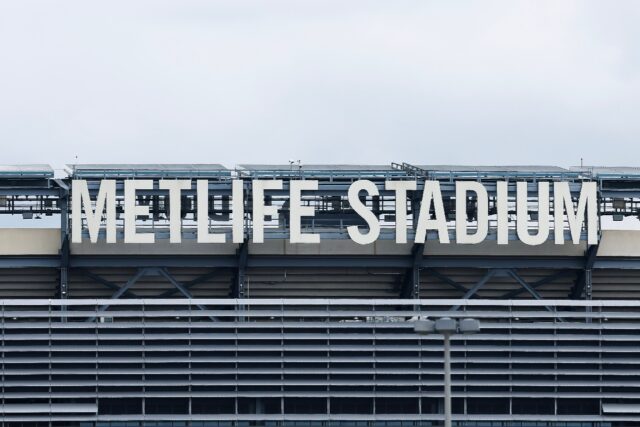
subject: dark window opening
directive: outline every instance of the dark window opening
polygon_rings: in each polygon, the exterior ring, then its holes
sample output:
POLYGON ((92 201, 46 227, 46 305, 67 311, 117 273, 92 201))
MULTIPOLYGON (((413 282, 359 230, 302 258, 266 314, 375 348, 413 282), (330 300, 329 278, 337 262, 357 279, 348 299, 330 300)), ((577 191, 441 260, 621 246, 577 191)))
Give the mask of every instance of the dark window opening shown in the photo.
POLYGON ((286 414, 327 414, 327 402, 326 398, 285 398, 284 403, 284 409, 286 414))
POLYGON ((121 414, 142 414, 142 398, 118 398, 116 399, 99 399, 98 406, 98 414, 112 414, 116 415, 121 414))
POLYGON ((270 398, 267 397, 263 398, 238 398, 238 413, 243 414, 281 414, 280 399, 278 398, 270 398))
POLYGON ((554 404, 553 399, 535 398, 514 398, 512 401, 512 414, 530 414, 534 415, 539 414, 554 414, 554 404))
POLYGON ((467 414, 509 414, 509 398, 467 398, 467 414))
POLYGON ((373 414, 373 399, 369 398, 351 398, 345 397, 343 398, 331 398, 330 403, 331 413, 336 414, 373 414))
POLYGON ((558 415, 575 415, 579 414, 584 415, 598 415, 600 411, 600 403, 598 399, 557 399, 557 411, 558 415))
POLYGON ((376 414, 415 414, 419 413, 419 402, 417 398, 398 398, 384 397, 375 399, 376 414))
POLYGON ((192 400, 192 414, 235 414, 235 402, 233 398, 216 398, 194 397, 192 400))
POLYGON ((189 402, 187 398, 145 398, 145 414, 189 414, 189 402))

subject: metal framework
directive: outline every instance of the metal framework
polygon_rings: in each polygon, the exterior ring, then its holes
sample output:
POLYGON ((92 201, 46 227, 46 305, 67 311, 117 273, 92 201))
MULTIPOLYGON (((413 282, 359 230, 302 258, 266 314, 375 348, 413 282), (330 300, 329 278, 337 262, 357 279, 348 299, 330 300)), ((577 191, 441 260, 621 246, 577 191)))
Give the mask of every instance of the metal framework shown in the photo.
POLYGON ((640 391, 637 349, 639 342, 640 304, 636 301, 619 302, 550 300, 546 301, 468 300, 348 300, 234 299, 198 300, 170 299, 72 300, 4 300, 1 308, 3 356, 3 422, 89 422, 112 426, 123 420, 134 422, 173 421, 180 425, 216 425, 219 420, 268 422, 284 425, 315 425, 312 421, 330 421, 332 425, 347 425, 355 419, 372 421, 376 425, 436 425, 441 419, 442 336, 417 336, 410 327, 413 319, 446 315, 460 318, 473 317, 482 321, 482 333, 476 336, 453 336, 453 377, 454 419, 462 426, 481 421, 557 423, 582 421, 594 426, 640 422, 636 412, 640 391))
MULTIPOLYGON (((488 167, 426 166, 403 163, 385 166, 307 165, 242 165, 232 170, 219 165, 72 165, 65 177, 55 177, 49 166, 0 167, 0 220, 18 220, 27 228, 0 227, 0 238, 13 243, 0 247, 0 314, 2 323, 1 424, 8 426, 250 426, 439 426, 442 422, 442 348, 440 337, 419 337, 412 332, 411 321, 428 316, 474 317, 482 321, 481 333, 467 338, 453 337, 454 426, 558 426, 610 427, 640 425, 640 395, 637 376, 640 273, 640 234, 602 232, 600 245, 554 248, 551 241, 535 252, 510 243, 510 250, 501 249, 490 239, 478 248, 450 249, 434 243, 398 245, 394 243, 395 195, 384 190, 385 179, 416 180, 418 190, 408 196, 408 237, 411 242, 424 179, 439 180, 449 212, 455 212, 455 180, 481 180, 489 190, 490 208, 495 206, 495 181, 527 181, 533 190, 539 181, 568 180, 575 195, 583 181, 597 181, 600 220, 611 222, 640 215, 640 171, 628 168, 488 167), (151 218, 137 222, 139 230, 154 233, 159 246, 148 249, 118 244, 71 244, 69 234, 70 216, 71 179, 88 179, 90 195, 95 198, 101 178, 117 180, 118 224, 121 228, 124 179, 209 179, 209 216, 212 228, 231 235, 231 180, 282 179, 283 190, 269 192, 266 201, 279 207, 279 216, 267 222, 264 245, 251 244, 251 188, 245 185, 245 242, 201 247, 195 241, 195 189, 185 191, 182 199, 183 245, 168 245, 168 195, 157 187, 141 195, 136 202, 150 206, 151 218), (379 243, 360 248, 348 241, 346 226, 362 224, 346 200, 347 187, 357 179, 369 179, 379 187, 381 195, 365 200, 383 224, 379 243), (323 243, 312 250, 288 244, 288 182, 299 179, 318 179, 319 190, 303 197, 304 203, 316 207, 316 217, 302 223, 304 232, 320 233, 323 243)), ((475 200, 467 200, 468 221, 475 219, 475 200)), ((535 220, 537 201, 532 197, 530 215, 535 220)))

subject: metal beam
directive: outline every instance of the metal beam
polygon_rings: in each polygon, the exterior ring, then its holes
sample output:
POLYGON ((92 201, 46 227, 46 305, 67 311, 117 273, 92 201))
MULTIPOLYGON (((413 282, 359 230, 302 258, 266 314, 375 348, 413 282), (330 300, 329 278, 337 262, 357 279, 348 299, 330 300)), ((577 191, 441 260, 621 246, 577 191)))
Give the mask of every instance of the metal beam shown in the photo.
POLYGON ((237 266, 233 280, 231 291, 231 297, 240 299, 245 297, 245 279, 246 269, 248 261, 248 242, 244 241, 240 246, 237 251, 237 266))
MULTIPOLYGON (((543 299, 537 291, 533 288, 514 270, 508 270, 508 274, 518 282, 521 286, 537 300, 541 300, 543 299)), ((551 312, 555 311, 549 306, 545 306, 546 309, 551 312)))
POLYGON ((403 280, 400 294, 401 298, 419 298, 420 294, 420 266, 422 262, 425 245, 422 243, 417 243, 413 245, 411 255, 412 267, 406 271, 403 280))
POLYGON ((68 296, 68 277, 69 257, 70 253, 69 246, 69 234, 68 230, 69 218, 69 211, 68 207, 69 197, 69 191, 68 187, 61 187, 60 189, 59 202, 61 213, 60 221, 61 243, 59 254, 60 255, 59 284, 58 294, 61 299, 66 299, 68 296))
POLYGON ((127 268, 155 268, 188 267, 203 267, 207 268, 230 267, 235 267, 237 263, 236 257, 223 255, 217 256, 177 255, 140 256, 130 255, 77 255, 70 258, 70 267, 75 268, 89 268, 104 267, 127 268))
POLYGON ((508 274, 521 285, 524 290, 525 290, 537 300, 541 300, 543 299, 539 293, 532 287, 514 270, 508 270, 508 274))
MULTIPOLYGON (((486 269, 497 268, 501 269, 520 268, 564 269, 570 269, 577 270, 583 268, 583 261, 582 257, 535 257, 493 256, 429 256, 422 261, 422 268, 477 268, 486 269)), ((640 268, 640 260, 636 260, 638 264, 637 268, 640 268)))
MULTIPOLYGON (((570 270, 562 270, 557 272, 550 276, 541 279, 535 282, 529 284, 530 288, 536 289, 541 286, 555 281, 556 280, 561 278, 575 275, 575 272, 570 270)), ((506 293, 499 298, 504 299, 509 299, 519 295, 527 290, 523 288, 519 288, 514 290, 513 290, 506 293)))
MULTIPOLYGON (((125 255, 71 255, 69 268, 83 267, 87 268, 110 267, 127 268, 166 267, 238 268, 238 257, 231 255, 204 256, 200 255, 159 255, 147 256, 125 255)), ((308 267, 400 268, 405 269, 412 268, 412 261, 407 256, 385 255, 356 256, 334 255, 253 255, 247 259, 247 267, 265 268, 272 267, 308 267)), ((459 256, 431 256, 423 258, 420 268, 532 268, 581 270, 584 266, 584 257, 558 257, 548 258, 487 256, 483 257, 459 256)), ((60 268, 59 256, 28 257, 14 256, 12 257, 0 257, 0 268, 41 267, 49 267, 60 268)), ((593 269, 603 268, 640 269, 640 258, 614 258, 606 260, 598 258, 593 269)))
MULTIPOLYGON (((203 283, 214 277, 218 275, 221 269, 215 269, 205 274, 190 281, 184 282, 183 285, 185 289, 189 289, 194 286, 198 284, 203 283)), ((174 289, 170 289, 159 295, 159 298, 165 298, 170 297, 179 292, 175 287, 174 289)))
MULTIPOLYGON (((114 283, 84 268, 81 268, 76 270, 83 275, 115 291, 120 291, 121 287, 114 283)), ((129 289, 124 294, 128 296, 134 298, 138 298, 138 295, 129 289)))
POLYGON ((592 274, 592 270, 595 264, 599 245, 591 245, 585 252, 583 269, 578 272, 574 286, 569 296, 572 299, 579 299, 584 294, 587 299, 590 299, 591 295, 592 274))
MULTIPOLYGON (((176 280, 166 269, 162 268, 157 271, 164 277, 181 293, 187 298, 192 299, 193 297, 189 290, 185 288, 183 284, 176 280)), ((204 306, 199 304, 194 304, 200 309, 205 311, 208 309, 204 306)), ((218 321, 217 317, 209 316, 212 321, 218 321)))
MULTIPOLYGON (((129 288, 133 286, 139 279, 147 273, 147 269, 138 269, 135 275, 130 278, 127 283, 118 289, 111 297, 111 299, 117 299, 125 293, 127 292, 129 288)), ((104 312, 110 305, 103 305, 98 308, 97 312, 98 314, 104 312)), ((93 316, 86 320, 90 322, 95 320, 97 316, 93 316)))
POLYGON ((0 256, 0 269, 5 268, 60 268, 61 264, 60 255, 51 255, 49 256, 0 256))
POLYGON ((462 298, 464 299, 468 299, 475 295, 480 288, 485 285, 487 281, 495 274, 495 270, 488 270, 485 274, 473 287, 468 290, 462 298))
POLYGON ((432 275, 438 279, 458 290, 465 293, 469 290, 461 284, 446 276, 442 274, 433 268, 426 268, 425 272, 432 275))
MULTIPOLYGON (((472 287, 466 292, 462 299, 468 299, 475 295, 480 288, 496 273, 496 270, 488 270, 482 278, 472 287)), ((460 307, 460 305, 456 305, 451 308, 451 311, 457 311, 460 307)))

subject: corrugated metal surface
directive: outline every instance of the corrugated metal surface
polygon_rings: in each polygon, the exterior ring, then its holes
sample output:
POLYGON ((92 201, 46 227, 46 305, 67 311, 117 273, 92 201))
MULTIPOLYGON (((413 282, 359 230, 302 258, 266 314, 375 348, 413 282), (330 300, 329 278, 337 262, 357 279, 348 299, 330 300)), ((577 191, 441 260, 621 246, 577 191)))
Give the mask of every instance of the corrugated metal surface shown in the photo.
POLYGON ((59 273, 57 269, 41 268, 10 268, 1 270, 0 279, 0 299, 25 298, 55 298, 59 281, 58 277, 59 273))
POLYGON ((0 311, 2 323, 2 399, 5 421, 70 420, 232 420, 247 419, 268 420, 437 420, 442 386, 442 339, 439 335, 417 336, 410 321, 420 317, 475 317, 482 322, 481 334, 453 337, 453 392, 459 420, 607 421, 618 420, 640 421, 638 414, 602 414, 602 404, 621 402, 636 405, 640 396, 640 301, 616 301, 372 300, 290 300, 252 299, 134 300, 68 300, 63 311, 60 300, 5 300, 0 311), (513 413, 524 398, 553 401, 554 413, 543 415, 513 413), (323 410, 304 414, 286 411, 297 398, 326 403, 323 410), (564 403, 573 398, 589 403, 591 412, 563 413, 564 403), (501 409, 474 414, 476 406, 485 398, 509 403, 501 409), (358 399, 362 404, 355 414, 339 413, 337 399, 358 399), (400 398, 408 404, 402 412, 393 414, 385 402, 400 398), (26 414, 13 410, 26 399, 40 409, 26 414), (113 410, 127 405, 140 403, 140 410, 123 414, 113 410), (232 402, 225 413, 216 410, 223 402, 232 402), (170 397, 174 402, 157 408, 163 397, 170 397), (66 411, 71 403, 78 403, 78 409, 65 416, 66 411), (264 402, 247 411, 245 402, 264 402), (91 404, 97 405, 98 415, 87 413, 91 404))

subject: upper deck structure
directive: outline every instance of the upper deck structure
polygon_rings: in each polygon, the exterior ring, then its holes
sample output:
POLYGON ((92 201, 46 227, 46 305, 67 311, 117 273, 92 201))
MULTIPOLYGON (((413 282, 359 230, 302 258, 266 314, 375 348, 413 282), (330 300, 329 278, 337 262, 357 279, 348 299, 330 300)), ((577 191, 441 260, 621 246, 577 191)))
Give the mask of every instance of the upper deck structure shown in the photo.
POLYGON ((355 426, 438 426, 442 421, 442 337, 415 335, 411 323, 420 318, 473 317, 482 322, 479 335, 452 337, 454 420, 457 426, 475 426, 614 427, 640 424, 640 306, 640 169, 628 168, 530 166, 330 165, 291 165, 240 165, 231 169, 218 164, 70 165, 61 177, 46 165, 0 166, 0 312, 2 331, 0 410, 3 425, 142 426, 355 426), (578 210, 584 184, 596 186, 598 243, 588 244, 585 221, 577 232, 579 243, 571 242, 571 218, 556 211, 554 184, 567 185, 570 203, 578 210), (106 214, 97 217, 101 226, 93 243, 86 211, 73 212, 74 181, 83 181, 94 207, 105 181, 112 181, 116 243, 106 243, 106 214), (470 194, 461 204, 456 192, 458 182, 481 183, 487 192, 488 236, 479 244, 457 244, 456 219, 471 231, 479 229, 479 198, 470 194), (438 181, 449 244, 430 229, 422 242, 415 233, 421 212, 430 221, 438 216, 435 207, 422 208, 424 185, 438 181), (301 181, 316 181, 317 189, 302 192, 300 206, 313 208, 315 215, 300 218, 301 233, 320 235, 318 244, 292 243, 292 189, 301 181), (522 243, 517 225, 519 217, 531 232, 542 223, 538 189, 549 184, 548 238, 536 245, 522 243), (369 244, 358 244, 349 236, 349 226, 367 230, 367 221, 354 208, 355 202, 365 207, 379 223, 379 237, 369 244), (171 196, 161 182, 188 181, 179 198, 180 243, 171 243, 171 196), (264 242, 254 242, 256 200, 277 214, 263 217, 264 242), (153 235, 154 243, 125 243, 127 220, 137 233, 153 235), (397 243, 398 205, 406 208, 406 243, 397 243), (204 211, 207 232, 226 236, 224 243, 199 243, 204 211), (386 186, 387 181, 412 183, 404 201, 386 186), (506 212, 507 244, 498 242, 499 210, 506 212), (369 181, 377 193, 361 192, 349 199, 352 184, 369 181), (254 181, 281 181, 256 197, 254 181), (131 181, 145 181, 147 187, 126 196, 131 181), (82 226, 79 244, 71 239, 73 221, 82 226), (517 187, 527 190, 524 203, 516 201, 517 187), (560 226, 565 243, 555 244, 554 233, 560 226), (206 197, 198 196, 198 182, 205 182, 206 197), (242 190, 241 212, 233 195, 242 190), (132 205, 145 214, 126 215, 132 205), (500 202, 501 185, 509 196, 500 202))

